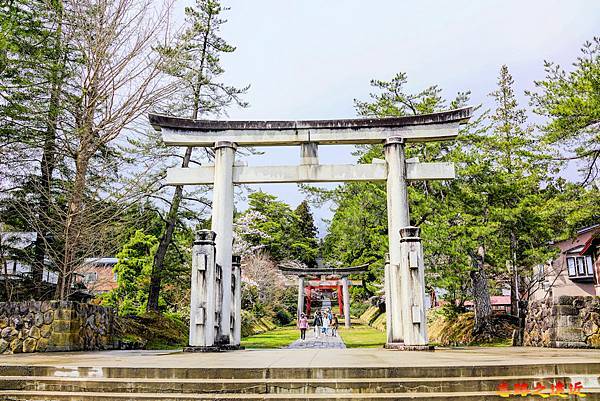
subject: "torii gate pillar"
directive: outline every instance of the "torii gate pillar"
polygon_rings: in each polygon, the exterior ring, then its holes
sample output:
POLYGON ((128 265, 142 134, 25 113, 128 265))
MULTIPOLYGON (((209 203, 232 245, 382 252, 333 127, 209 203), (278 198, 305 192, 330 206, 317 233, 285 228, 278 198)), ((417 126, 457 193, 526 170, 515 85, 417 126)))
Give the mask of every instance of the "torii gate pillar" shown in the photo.
POLYGON ((400 244, 400 228, 409 225, 409 210, 406 177, 406 172, 404 142, 403 138, 389 138, 384 145, 385 156, 388 168, 387 185, 388 236, 389 240, 389 271, 388 275, 389 281, 388 287, 389 291, 389 304, 390 310, 386 312, 390 314, 387 339, 389 343, 399 344, 404 342, 403 329, 403 316, 406 311, 405 292, 402 284, 406 282, 402 275, 400 244))
MULTIPOLYGON (((227 289, 231 288, 233 238, 233 220, 234 198, 233 167, 235 158, 236 144, 232 142, 221 141, 215 143, 215 159, 211 230, 216 233, 216 264, 221 267, 222 275, 222 288, 227 289)), ((230 291, 222 291, 222 307, 219 319, 219 337, 216 342, 220 343, 229 344, 233 337, 230 319, 232 300, 230 291)))
POLYGON ((384 144, 384 148, 388 174, 387 181, 388 236, 389 240, 389 263, 386 263, 386 288, 387 326, 387 339, 386 348, 397 349, 429 349, 424 317, 426 312, 424 302, 415 302, 414 298, 419 296, 425 288, 423 271, 413 274, 406 250, 402 246, 403 239, 402 234, 406 228, 410 226, 410 218, 407 185, 407 173, 404 143, 404 139, 399 137, 389 137, 384 144))
POLYGON ((342 276, 341 280, 342 284, 343 306, 343 312, 344 316, 345 328, 349 328, 351 327, 350 304, 348 276, 342 276))
POLYGON ((302 313, 304 313, 304 298, 305 294, 304 285, 304 277, 302 276, 298 276, 298 292, 297 313, 297 319, 299 320, 301 316, 302 313))

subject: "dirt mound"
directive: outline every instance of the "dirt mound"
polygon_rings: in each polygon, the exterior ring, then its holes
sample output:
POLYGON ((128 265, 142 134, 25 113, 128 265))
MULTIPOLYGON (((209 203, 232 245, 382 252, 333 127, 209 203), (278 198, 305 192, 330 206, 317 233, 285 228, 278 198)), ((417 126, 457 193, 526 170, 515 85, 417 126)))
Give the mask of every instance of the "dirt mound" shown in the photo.
POLYGON ((115 336, 119 343, 121 349, 159 349, 180 348, 186 346, 188 341, 188 325, 175 317, 162 315, 157 313, 147 313, 140 316, 133 316, 117 317, 115 323, 115 336))
POLYGON ((476 335, 473 334, 474 319, 474 312, 469 312, 452 315, 446 314, 439 310, 434 309, 429 312, 428 326, 429 342, 445 346, 470 345, 510 345, 513 331, 517 328, 517 321, 514 317, 504 314, 497 314, 493 315, 491 325, 493 332, 476 335))

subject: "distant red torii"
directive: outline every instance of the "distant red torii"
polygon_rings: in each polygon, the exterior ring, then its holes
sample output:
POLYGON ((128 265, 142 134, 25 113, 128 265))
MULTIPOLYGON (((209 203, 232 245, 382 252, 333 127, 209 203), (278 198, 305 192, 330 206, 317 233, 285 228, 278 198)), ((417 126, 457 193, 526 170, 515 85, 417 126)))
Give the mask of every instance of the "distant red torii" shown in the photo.
POLYGON ((367 271, 368 264, 358 266, 338 268, 320 266, 312 269, 305 268, 279 267, 280 271, 287 275, 293 275, 298 277, 298 299, 297 314, 298 316, 306 310, 307 315, 310 315, 311 310, 312 292, 315 290, 337 290, 337 296, 340 313, 343 311, 345 327, 350 327, 351 322, 350 317, 350 309, 349 286, 353 284, 348 281, 348 274, 359 274, 367 271), (312 280, 308 279, 308 285, 305 285, 305 278, 310 277, 315 278, 312 280))

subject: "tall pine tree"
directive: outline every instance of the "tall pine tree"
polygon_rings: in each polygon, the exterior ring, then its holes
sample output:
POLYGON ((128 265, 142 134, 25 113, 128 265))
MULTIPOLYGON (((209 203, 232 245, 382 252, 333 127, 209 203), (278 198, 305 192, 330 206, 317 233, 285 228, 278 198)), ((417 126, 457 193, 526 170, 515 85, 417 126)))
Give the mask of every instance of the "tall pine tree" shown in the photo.
POLYGON ((581 54, 573 64, 574 69, 567 73, 561 66, 551 62, 545 61, 546 78, 535 82, 537 90, 528 93, 535 108, 535 112, 549 119, 540 124, 544 134, 543 139, 546 143, 554 145, 560 150, 559 158, 563 160, 576 159, 584 162, 582 167, 583 179, 583 184, 587 184, 599 176, 600 170, 600 37, 596 37, 591 41, 585 42, 581 50, 581 54))
MULTIPOLYGON (((186 28, 179 38, 175 46, 167 46, 160 49, 165 58, 163 66, 166 73, 177 79, 180 85, 176 101, 169 104, 169 111, 174 114, 182 115, 194 119, 212 114, 223 113, 225 108, 233 104, 244 106, 248 105, 239 98, 248 88, 240 89, 223 84, 218 78, 225 72, 220 65, 220 55, 235 51, 235 47, 228 44, 218 35, 220 28, 226 21, 220 16, 224 9, 218 0, 196 0, 195 6, 185 7, 186 28)), ((184 197, 184 186, 176 186, 169 204, 169 210, 165 218, 165 225, 153 263, 147 307, 147 311, 157 311, 165 260, 179 216, 179 210, 184 197)), ((192 147, 188 147, 182 159, 181 167, 187 168, 192 160, 192 147)))
MULTIPOLYGON (((298 224, 300 233, 308 243, 311 248, 316 249, 318 248, 317 229, 314 223, 314 219, 308 203, 305 199, 295 210, 295 214, 298 216, 298 224)), ((306 259, 306 263, 308 267, 316 267, 316 253, 311 253, 306 259)))

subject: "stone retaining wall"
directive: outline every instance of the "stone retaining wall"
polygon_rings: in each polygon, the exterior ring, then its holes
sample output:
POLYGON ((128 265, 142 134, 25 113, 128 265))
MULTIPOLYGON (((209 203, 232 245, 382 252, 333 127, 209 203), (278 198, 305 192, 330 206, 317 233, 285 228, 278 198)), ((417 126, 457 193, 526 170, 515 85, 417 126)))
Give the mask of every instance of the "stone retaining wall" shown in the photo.
POLYGON ((564 348, 600 348, 600 296, 561 296, 556 300, 550 299, 542 301, 530 302, 525 324, 524 345, 529 346, 564 348))
POLYGON ((8 354, 26 352, 39 352, 114 349, 115 345, 112 334, 114 318, 112 310, 101 306, 74 302, 54 301, 30 301, 28 302, 0 302, 0 354, 8 354))

